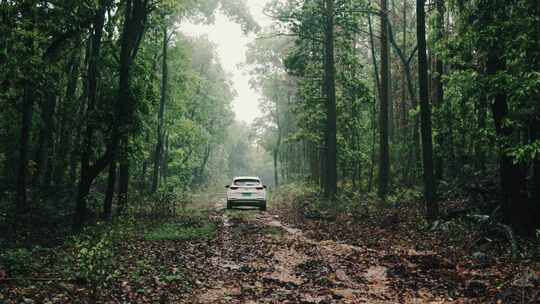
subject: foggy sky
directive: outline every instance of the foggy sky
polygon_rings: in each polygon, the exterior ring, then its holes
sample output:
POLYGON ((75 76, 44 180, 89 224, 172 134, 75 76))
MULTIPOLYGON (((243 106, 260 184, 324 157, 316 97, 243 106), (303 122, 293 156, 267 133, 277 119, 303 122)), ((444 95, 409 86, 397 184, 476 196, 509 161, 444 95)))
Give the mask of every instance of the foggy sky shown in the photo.
MULTIPOLYGON (((249 123, 256 117, 261 115, 258 107, 260 96, 257 92, 249 87, 249 81, 250 77, 238 65, 244 63, 247 44, 254 40, 255 35, 251 34, 244 36, 239 25, 231 21, 221 13, 217 13, 215 23, 210 25, 201 25, 190 23, 182 23, 180 29, 185 35, 197 37, 205 34, 209 40, 217 44, 217 53, 226 72, 231 74, 234 87, 237 95, 232 104, 236 119, 242 121, 249 123)), ((263 7, 270 0, 247 0, 248 7, 257 22, 262 26, 268 25, 271 21, 268 17, 263 14, 263 7)))

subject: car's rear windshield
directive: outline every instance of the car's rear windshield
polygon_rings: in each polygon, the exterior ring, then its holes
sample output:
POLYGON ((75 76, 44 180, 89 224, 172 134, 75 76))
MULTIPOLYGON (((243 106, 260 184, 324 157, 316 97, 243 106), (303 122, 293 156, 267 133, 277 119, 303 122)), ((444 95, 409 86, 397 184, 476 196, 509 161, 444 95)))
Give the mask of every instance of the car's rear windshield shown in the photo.
POLYGON ((260 181, 256 179, 236 179, 238 180, 234 180, 234 185, 241 186, 249 186, 256 185, 260 184, 260 181))

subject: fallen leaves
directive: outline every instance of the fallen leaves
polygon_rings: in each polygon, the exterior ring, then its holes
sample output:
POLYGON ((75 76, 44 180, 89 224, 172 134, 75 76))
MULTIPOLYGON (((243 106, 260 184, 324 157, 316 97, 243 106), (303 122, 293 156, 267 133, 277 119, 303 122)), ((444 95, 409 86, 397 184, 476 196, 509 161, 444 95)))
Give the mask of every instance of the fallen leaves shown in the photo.
MULTIPOLYGON (((117 274, 113 283, 99 287, 98 299, 102 302, 159 303, 385 303, 511 303, 518 299, 528 304, 539 299, 534 290, 539 286, 540 276, 537 268, 523 266, 483 254, 458 255, 460 248, 448 249, 432 235, 420 235, 401 213, 398 223, 389 229, 370 222, 363 223, 338 214, 335 220, 307 220, 297 217, 298 211, 282 209, 279 215, 253 210, 224 211, 222 205, 198 220, 211 221, 217 230, 210 238, 196 239, 191 238, 155 240, 144 239, 144 232, 122 240, 115 248, 117 274), (397 224, 405 229, 394 229, 397 224)), ((21 281, 0 285, 0 303, 89 303, 89 286, 83 282, 41 282, 21 281)), ((53 277, 59 271, 44 268, 39 271, 53 277)), ((0 280, 8 274, 0 272, 0 280)))
POLYGON ((351 214, 338 214, 335 220, 308 219, 303 216, 302 205, 282 203, 277 211, 281 219, 288 225, 301 229, 306 237, 318 241, 320 245, 331 242, 351 244, 356 250, 346 258, 355 264, 367 267, 386 267, 388 292, 383 292, 387 295, 395 294, 397 301, 404 303, 408 301, 443 303, 477 303, 494 302, 498 299, 503 299, 503 303, 512 303, 519 300, 524 303, 540 303, 540 294, 536 291, 540 286, 537 278, 533 273, 537 272, 540 266, 530 261, 512 261, 508 248, 498 247, 499 242, 490 239, 489 247, 483 248, 486 252, 472 252, 467 249, 473 248, 474 233, 466 234, 462 227, 458 227, 459 239, 450 234, 456 232, 453 223, 448 230, 430 231, 417 223, 422 222, 417 206, 402 207, 398 212, 393 208, 380 208, 369 217, 358 220, 351 214), (524 274, 524 269, 533 269, 532 273, 524 274))

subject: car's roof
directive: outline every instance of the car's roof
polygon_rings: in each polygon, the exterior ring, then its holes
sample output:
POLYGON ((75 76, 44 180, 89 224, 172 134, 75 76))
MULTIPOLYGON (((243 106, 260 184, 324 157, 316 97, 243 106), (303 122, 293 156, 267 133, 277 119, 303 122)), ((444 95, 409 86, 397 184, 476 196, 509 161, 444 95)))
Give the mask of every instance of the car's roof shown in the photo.
POLYGON ((234 177, 233 180, 246 179, 251 179, 260 180, 260 178, 259 177, 251 176, 237 176, 239 177, 234 177))

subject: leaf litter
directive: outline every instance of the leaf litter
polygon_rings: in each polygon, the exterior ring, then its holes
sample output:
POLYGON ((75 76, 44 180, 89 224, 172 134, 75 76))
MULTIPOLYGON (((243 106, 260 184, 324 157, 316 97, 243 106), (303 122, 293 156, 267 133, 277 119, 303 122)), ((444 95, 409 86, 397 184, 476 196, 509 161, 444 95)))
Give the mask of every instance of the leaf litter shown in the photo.
MULTIPOLYGON (((118 277, 109 285, 103 286, 96 301, 89 299, 89 285, 75 281, 0 281, 0 302, 5 303, 245 303, 533 303, 538 299, 538 272, 496 260, 485 261, 485 257, 460 259, 435 246, 430 249, 420 248, 410 241, 418 237, 410 230, 385 229, 374 225, 352 225, 345 219, 337 219, 333 222, 298 219, 294 217, 294 211, 284 209, 262 212, 252 209, 226 211, 221 200, 207 216, 217 227, 216 233, 209 239, 149 240, 139 237, 127 239, 116 248, 118 277)), ((52 278, 61 275, 53 269, 41 269, 41 274, 46 273, 52 278)))

